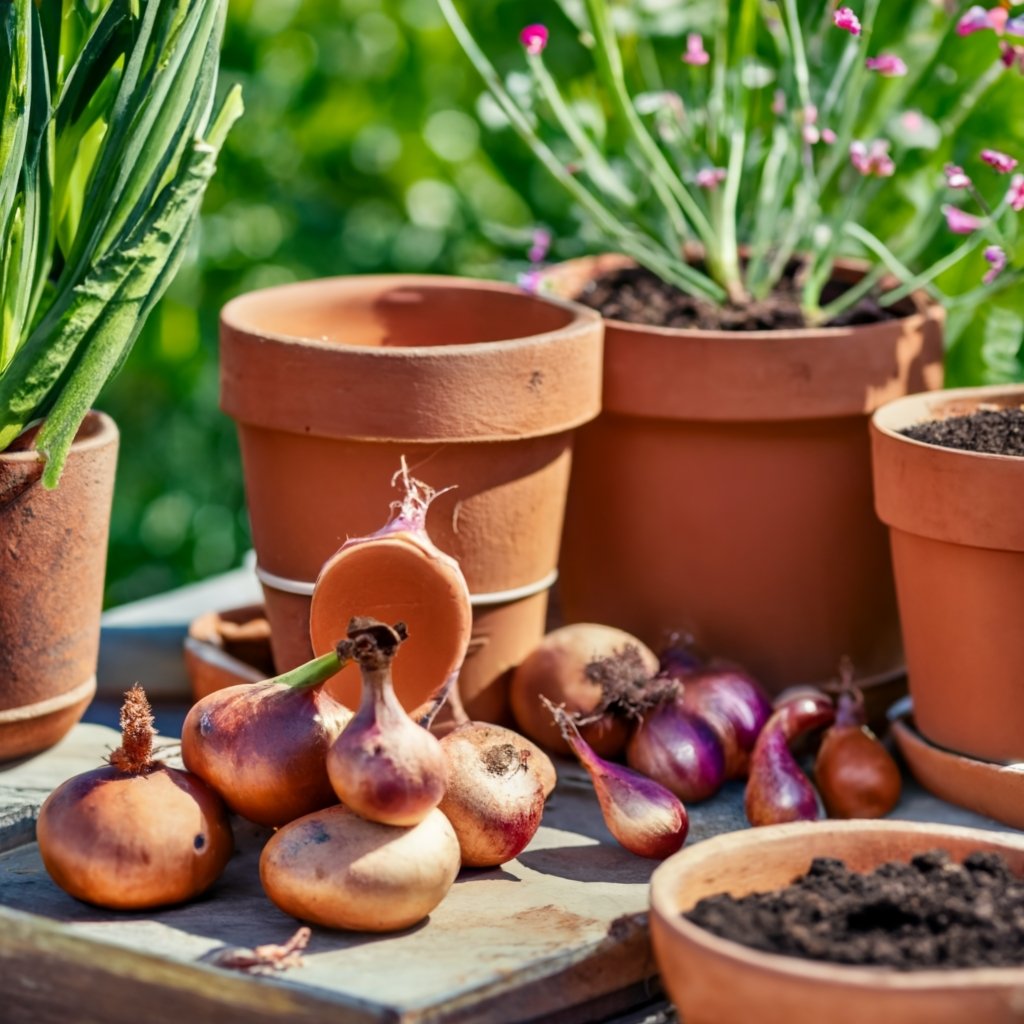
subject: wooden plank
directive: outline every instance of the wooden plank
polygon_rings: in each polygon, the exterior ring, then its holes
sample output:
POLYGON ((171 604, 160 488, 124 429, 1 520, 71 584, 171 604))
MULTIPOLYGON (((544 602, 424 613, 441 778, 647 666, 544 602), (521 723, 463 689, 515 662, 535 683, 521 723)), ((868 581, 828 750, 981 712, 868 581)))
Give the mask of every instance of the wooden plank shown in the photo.
MULTIPOLYGON (((9 824, 0 824, 0 848, 14 846, 0 860, 0 1005, 15 1008, 0 1015, 5 1022, 101 1021, 105 1024, 137 1024, 140 1005, 155 1006, 153 1022, 187 1021, 191 1024, 317 1020, 353 1024, 476 1024, 590 1021, 651 998, 657 989, 646 924, 647 885, 654 863, 627 854, 608 836, 588 782, 567 762, 537 838, 519 859, 496 870, 465 870, 447 897, 424 924, 396 935, 366 936, 315 929, 303 969, 268 978, 244 977, 197 962, 220 945, 250 946, 286 938, 297 924, 266 901, 258 882, 257 862, 267 831, 236 820, 238 852, 214 890, 199 902, 154 913, 120 914, 90 908, 69 898, 48 879, 26 828, 26 818, 62 778, 96 765, 117 741, 112 729, 83 725, 51 753, 0 772, 0 806, 8 809, 9 824)), ((695 838, 743 825, 737 787, 726 796, 694 810, 695 838)))

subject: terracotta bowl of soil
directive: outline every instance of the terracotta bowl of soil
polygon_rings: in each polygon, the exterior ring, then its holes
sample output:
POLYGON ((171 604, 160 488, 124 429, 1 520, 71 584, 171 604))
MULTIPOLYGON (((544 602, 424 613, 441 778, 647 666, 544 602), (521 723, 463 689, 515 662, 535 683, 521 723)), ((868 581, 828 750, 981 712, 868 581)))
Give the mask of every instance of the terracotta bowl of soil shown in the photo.
MULTIPOLYGON (((821 1024, 943 1024, 1020 1022, 1024 1013, 1024 947, 1016 940, 1020 966, 914 970, 849 965, 763 951, 717 935, 682 916, 704 898, 726 893, 738 898, 782 889, 809 870, 815 858, 839 858, 854 872, 871 872, 886 862, 931 864, 941 875, 975 878, 976 871, 956 866, 978 852, 996 852, 1004 858, 1021 900, 1020 880, 1024 873, 1024 837, 958 827, 888 821, 826 821, 767 827, 723 835, 684 849, 663 863, 653 874, 651 889, 651 936, 663 983, 686 1024, 821 1024), (913 861, 938 849, 949 853, 944 867, 941 858, 913 861)), ((915 897, 889 891, 887 901, 876 900, 873 911, 890 915, 891 926, 899 925, 915 897)), ((849 913, 846 949, 863 941, 864 918, 849 913)), ((830 919, 843 912, 836 899, 821 899, 822 917, 830 919)), ((950 918, 957 917, 956 900, 949 899, 950 918)), ((782 929, 795 934, 799 925, 782 929)), ((971 899, 969 890, 959 902, 971 899)))

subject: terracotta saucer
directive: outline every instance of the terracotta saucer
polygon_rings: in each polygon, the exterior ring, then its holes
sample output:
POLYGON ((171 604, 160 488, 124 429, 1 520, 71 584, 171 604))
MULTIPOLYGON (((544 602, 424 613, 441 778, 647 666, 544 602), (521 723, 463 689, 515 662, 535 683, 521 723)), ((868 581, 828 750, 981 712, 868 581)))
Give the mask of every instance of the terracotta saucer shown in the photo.
POLYGON ((898 821, 821 821, 758 828, 721 835, 684 848, 656 869, 651 882, 651 928, 654 951, 665 988, 687 1024, 982 1024, 1010 1024, 1021 1020, 1024 967, 900 971, 827 963, 767 953, 718 937, 680 915, 706 896, 727 892, 736 896, 779 889, 806 872, 815 856, 839 857, 854 871, 867 872, 888 861, 908 861, 917 854, 941 848, 959 862, 972 851, 999 851, 1016 874, 1024 875, 1024 837, 986 830, 898 821))
POLYGON ((184 643, 184 660, 192 691, 193 699, 197 700, 218 689, 244 682, 257 682, 274 675, 270 651, 270 629, 262 606, 250 605, 243 607, 204 613, 191 622, 184 643))
POLYGON ((892 735, 914 778, 926 789, 940 798, 1015 828, 1024 829, 1024 764, 1002 764, 978 760, 949 751, 933 744, 917 731, 909 711, 895 717, 891 724, 892 735))

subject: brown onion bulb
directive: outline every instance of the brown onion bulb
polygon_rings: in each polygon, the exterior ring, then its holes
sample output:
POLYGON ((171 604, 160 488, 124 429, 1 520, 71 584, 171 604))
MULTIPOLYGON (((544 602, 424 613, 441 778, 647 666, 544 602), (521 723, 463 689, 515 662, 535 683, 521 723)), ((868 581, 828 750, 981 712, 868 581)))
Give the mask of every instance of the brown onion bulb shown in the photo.
POLYGON ((260 683, 241 684, 213 692, 196 703, 187 714, 182 730, 182 757, 186 767, 211 785, 237 814, 259 824, 276 828, 294 819, 337 802, 325 765, 327 750, 353 716, 351 710, 336 702, 321 685, 344 664, 338 653, 330 653, 289 672, 260 683))
POLYGON ((544 808, 546 767, 553 769, 550 760, 529 741, 501 726, 471 721, 457 728, 441 739, 447 767, 445 795, 439 806, 452 824, 458 837, 463 865, 475 867, 497 866, 516 857, 529 843, 539 827, 544 808))
POLYGON ((218 879, 234 850, 227 810, 219 797, 196 776, 152 760, 152 716, 143 689, 136 685, 126 696, 121 715, 123 745, 112 753, 109 765, 73 777, 52 792, 41 807, 36 827, 41 859, 52 879, 68 894, 87 903, 118 910, 140 910, 183 902, 204 892, 218 879))

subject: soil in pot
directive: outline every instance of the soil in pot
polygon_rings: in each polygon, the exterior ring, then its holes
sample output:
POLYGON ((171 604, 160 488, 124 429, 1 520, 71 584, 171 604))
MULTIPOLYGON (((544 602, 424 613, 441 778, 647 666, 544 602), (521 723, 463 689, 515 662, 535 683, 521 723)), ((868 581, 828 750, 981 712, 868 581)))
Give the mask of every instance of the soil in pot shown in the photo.
POLYGON ((1015 876, 1002 856, 993 852, 972 852, 960 864, 940 849, 914 856, 909 862, 887 862, 866 875, 850 870, 843 861, 825 857, 814 858, 809 871, 786 887, 765 893, 754 893, 737 899, 727 893, 704 898, 683 916, 714 934, 762 951, 813 960, 905 970, 1019 966, 1024 963, 1024 880, 1015 876))
MULTIPOLYGON (((763 300, 754 300, 742 306, 721 306, 687 294, 643 267, 629 266, 611 271, 593 279, 576 298, 581 303, 597 310, 606 318, 647 326, 722 331, 784 330, 803 329, 809 326, 800 307, 801 291, 792 273, 782 278, 774 292, 763 300)), ((896 318, 898 313, 881 306, 868 295, 827 326, 849 326, 879 322, 896 318)), ((830 301, 846 290, 846 286, 836 283, 829 286, 823 294, 823 302, 830 301)))
POLYGON ((911 439, 943 447, 981 453, 1015 456, 1024 456, 1024 408, 1018 407, 1001 408, 980 408, 970 414, 923 422, 904 429, 900 432, 911 439))

